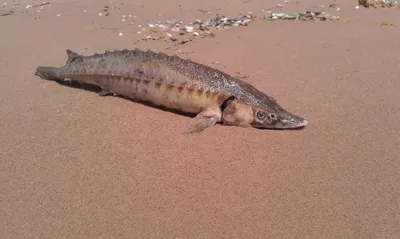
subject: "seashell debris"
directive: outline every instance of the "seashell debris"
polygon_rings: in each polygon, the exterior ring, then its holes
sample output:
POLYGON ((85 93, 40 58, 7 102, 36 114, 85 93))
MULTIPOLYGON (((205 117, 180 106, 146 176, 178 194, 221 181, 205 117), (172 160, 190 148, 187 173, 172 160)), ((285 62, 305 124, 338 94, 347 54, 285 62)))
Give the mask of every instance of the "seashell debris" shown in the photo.
MULTIPOLYGON (((231 27, 247 26, 254 18, 251 12, 239 18, 230 18, 224 15, 220 16, 218 15, 212 19, 206 20, 202 20, 198 19, 187 24, 184 24, 183 21, 173 20, 168 20, 163 22, 153 23, 148 26, 154 27, 156 26, 160 28, 164 31, 168 31, 172 32, 167 34, 172 41, 177 41, 177 38, 171 34, 176 34, 180 36, 184 36, 188 34, 192 37, 207 36, 213 36, 212 32, 221 29, 227 29, 231 27)), ((179 42, 187 42, 187 40, 183 40, 179 42)))
POLYGON ((286 20, 290 20, 311 21, 336 21, 340 20, 340 16, 335 16, 325 13, 327 12, 321 12, 307 11, 303 13, 291 14, 279 13, 275 13, 271 12, 270 14, 265 16, 261 19, 271 21, 281 20, 279 21, 286 20))
MULTIPOLYGON (((159 21, 148 24, 151 28, 156 27, 160 28, 165 33, 153 32, 155 34, 162 34, 158 38, 150 36, 144 37, 141 39, 146 41, 152 39, 152 40, 159 39, 169 40, 175 42, 178 44, 184 44, 190 41, 194 38, 203 37, 213 37, 217 31, 234 27, 246 26, 256 20, 277 21, 287 20, 312 21, 336 21, 340 19, 338 16, 334 16, 323 12, 318 12, 308 11, 301 13, 293 14, 279 13, 275 13, 269 10, 262 10, 262 12, 268 14, 265 16, 255 17, 251 11, 240 17, 233 18, 223 15, 217 15, 211 19, 205 20, 198 19, 187 24, 181 21, 175 19, 171 20, 167 20, 163 22, 159 21), (165 34, 169 37, 164 38, 165 34)), ((290 3, 288 1, 284 3, 290 3)))
POLYGON ((367 8, 371 7, 378 8, 400 8, 400 0, 359 0, 359 5, 361 5, 367 8))

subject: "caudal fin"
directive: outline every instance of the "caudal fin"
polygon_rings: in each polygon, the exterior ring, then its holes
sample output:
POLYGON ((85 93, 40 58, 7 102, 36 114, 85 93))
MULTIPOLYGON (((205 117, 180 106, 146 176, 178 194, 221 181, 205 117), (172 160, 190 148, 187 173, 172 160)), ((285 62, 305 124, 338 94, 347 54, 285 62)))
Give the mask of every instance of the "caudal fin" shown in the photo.
POLYGON ((59 68, 53 67, 43 67, 39 66, 41 67, 37 67, 35 74, 36 75, 37 75, 44 79, 53 80, 59 80, 59 78, 57 76, 59 72, 59 68))

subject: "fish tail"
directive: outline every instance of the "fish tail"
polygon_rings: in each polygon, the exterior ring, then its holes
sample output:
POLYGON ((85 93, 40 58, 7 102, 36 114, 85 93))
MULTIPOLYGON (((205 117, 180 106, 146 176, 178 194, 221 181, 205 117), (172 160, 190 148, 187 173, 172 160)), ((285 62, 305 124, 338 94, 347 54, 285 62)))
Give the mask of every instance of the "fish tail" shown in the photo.
POLYGON ((38 66, 36 70, 35 75, 37 75, 44 79, 53 80, 62 80, 58 77, 59 73, 59 68, 53 67, 46 67, 38 66))

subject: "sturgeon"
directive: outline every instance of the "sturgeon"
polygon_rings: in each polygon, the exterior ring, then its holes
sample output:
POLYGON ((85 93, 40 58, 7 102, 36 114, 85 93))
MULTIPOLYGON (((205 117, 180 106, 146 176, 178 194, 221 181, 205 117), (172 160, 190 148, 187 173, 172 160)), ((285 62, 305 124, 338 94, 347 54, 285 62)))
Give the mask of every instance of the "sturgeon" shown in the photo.
POLYGON ((68 58, 65 65, 61 67, 49 67, 41 66, 37 67, 35 75, 48 80, 69 81, 97 86, 101 88, 99 96, 118 95, 136 100, 146 101, 156 105, 188 113, 195 114, 189 128, 184 131, 185 134, 200 132, 217 124, 264 129, 290 129, 302 127, 309 123, 306 119, 289 112, 280 106, 274 98, 264 93, 247 83, 217 69, 187 59, 183 59, 175 55, 168 55, 162 52, 156 53, 150 50, 144 51, 137 48, 133 50, 117 50, 89 56, 83 56, 69 49, 66 50, 68 58))

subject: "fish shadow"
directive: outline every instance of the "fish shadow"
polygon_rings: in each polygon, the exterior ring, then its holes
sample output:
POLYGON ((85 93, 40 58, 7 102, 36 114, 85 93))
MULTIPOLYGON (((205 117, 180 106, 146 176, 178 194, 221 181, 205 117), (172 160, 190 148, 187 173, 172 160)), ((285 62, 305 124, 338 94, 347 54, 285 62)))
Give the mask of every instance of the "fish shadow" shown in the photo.
MULTIPOLYGON (((130 98, 122 95, 115 95, 110 94, 108 97, 112 96, 114 97, 118 97, 132 102, 141 104, 150 107, 160 110, 176 114, 187 117, 191 117, 192 118, 196 116, 196 114, 190 113, 185 112, 177 109, 173 109, 166 107, 157 105, 152 103, 148 101, 139 100, 130 98)), ((92 92, 98 94, 103 90, 99 87, 95 85, 84 83, 80 83, 72 81, 58 80, 53 80, 57 83, 63 86, 64 86, 76 89, 84 90, 90 92, 92 92)), ((105 96, 99 96, 102 97, 107 97, 105 96)))

